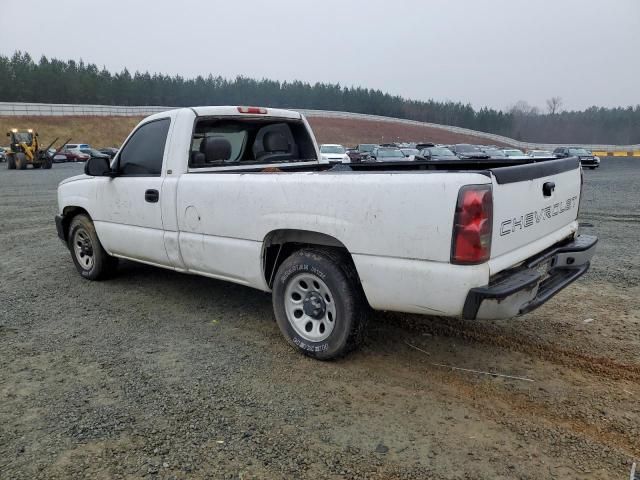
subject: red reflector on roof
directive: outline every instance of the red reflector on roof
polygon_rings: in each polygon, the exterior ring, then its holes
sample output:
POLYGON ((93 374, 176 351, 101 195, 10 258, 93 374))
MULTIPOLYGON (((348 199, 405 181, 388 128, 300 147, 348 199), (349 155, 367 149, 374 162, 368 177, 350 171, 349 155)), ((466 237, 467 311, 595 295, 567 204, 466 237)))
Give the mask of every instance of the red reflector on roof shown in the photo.
POLYGON ((267 110, 266 108, 254 107, 237 107, 239 113, 248 114, 267 114, 267 110))

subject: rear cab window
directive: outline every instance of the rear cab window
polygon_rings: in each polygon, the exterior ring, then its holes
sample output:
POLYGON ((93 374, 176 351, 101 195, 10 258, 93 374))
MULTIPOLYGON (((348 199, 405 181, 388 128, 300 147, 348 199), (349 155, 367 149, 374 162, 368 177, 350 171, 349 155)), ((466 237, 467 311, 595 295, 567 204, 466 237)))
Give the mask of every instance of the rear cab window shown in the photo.
POLYGON ((223 117, 205 117, 197 120, 194 128, 189 155, 189 167, 194 169, 209 168, 293 163, 317 160, 315 146, 303 122, 299 120, 268 118, 268 119, 223 117))

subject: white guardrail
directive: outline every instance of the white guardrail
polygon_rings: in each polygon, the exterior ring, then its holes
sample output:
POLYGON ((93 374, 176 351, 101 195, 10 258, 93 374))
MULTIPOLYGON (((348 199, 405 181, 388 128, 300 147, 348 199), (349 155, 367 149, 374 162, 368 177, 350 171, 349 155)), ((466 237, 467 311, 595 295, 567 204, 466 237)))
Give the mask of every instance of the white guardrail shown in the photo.
MULTIPOLYGON (((176 108, 178 107, 149 106, 123 106, 25 103, 0 102, 0 116, 144 116, 176 108)), ((552 149, 566 144, 551 144, 524 142, 503 136, 459 127, 374 115, 335 111, 294 109, 309 117, 326 117, 391 122, 439 129, 454 133, 472 136, 481 137, 484 143, 492 142, 505 144, 524 149, 552 149)), ((605 145, 584 144, 576 145, 595 151, 640 151, 640 144, 632 145, 605 145)), ((416 140, 430 140, 421 138, 416 140)))

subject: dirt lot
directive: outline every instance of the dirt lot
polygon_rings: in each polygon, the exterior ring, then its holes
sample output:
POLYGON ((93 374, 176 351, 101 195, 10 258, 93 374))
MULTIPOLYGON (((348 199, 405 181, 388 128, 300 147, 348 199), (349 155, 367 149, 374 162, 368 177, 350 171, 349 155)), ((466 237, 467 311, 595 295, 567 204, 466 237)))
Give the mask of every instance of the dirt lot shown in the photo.
POLYGON ((640 215, 636 180, 640 174, 640 162, 629 159, 604 159, 600 171, 586 171, 586 201, 582 207, 584 230, 597 232, 601 240, 591 273, 537 311, 512 321, 472 322, 386 313, 372 314, 366 346, 342 361, 321 363, 300 356, 285 344, 273 319, 269 295, 239 286, 123 262, 117 277, 101 284, 84 281, 75 271, 69 255, 55 235, 54 219, 57 181, 81 171, 80 164, 55 165, 51 171, 8 171, 0 166, 0 479, 78 478, 225 478, 512 479, 578 478, 595 479, 628 478, 631 462, 640 459, 640 215), (531 382, 454 370, 436 364, 528 377, 531 382))
MULTIPOLYGON (((359 143, 421 140, 447 144, 460 143, 496 143, 483 138, 453 133, 441 129, 423 126, 408 125, 394 122, 387 122, 334 118, 308 117, 319 143, 341 143, 347 146, 354 146, 359 143)), ((131 130, 143 117, 136 117, 54 116, 56 117, 36 116, 32 117, 0 117, 0 130, 2 134, 12 128, 32 128, 41 134, 40 139, 45 147, 58 136, 57 148, 70 137, 73 142, 88 143, 99 148, 118 146, 123 142, 131 130)), ((0 145, 4 144, 0 138, 0 145)))

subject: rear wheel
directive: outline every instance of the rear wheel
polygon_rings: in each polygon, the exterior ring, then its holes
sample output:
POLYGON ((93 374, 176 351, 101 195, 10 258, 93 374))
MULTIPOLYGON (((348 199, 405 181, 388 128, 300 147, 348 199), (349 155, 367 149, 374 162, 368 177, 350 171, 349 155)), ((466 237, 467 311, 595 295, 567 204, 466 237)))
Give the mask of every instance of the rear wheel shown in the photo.
POLYGON ((117 258, 109 256, 102 246, 99 240, 93 223, 87 215, 79 214, 72 219, 69 229, 68 240, 68 246, 72 256, 75 265, 80 275, 89 280, 97 280, 105 278, 114 272, 117 266, 117 258))
POLYGON ((7 156, 7 168, 10 169, 16 169, 15 156, 14 154, 11 154, 7 156))
POLYGON ((15 165, 16 169, 22 170, 26 169, 27 165, 27 161, 25 153, 19 152, 15 154, 15 165))
POLYGON ((314 249, 303 249, 294 253, 283 262, 276 273, 273 290, 273 299, 274 311, 279 328, 292 346, 306 355, 319 359, 326 360, 340 357, 357 347, 362 342, 368 306, 354 267, 347 256, 338 251, 314 249))
POLYGON ((42 168, 47 169, 51 169, 52 167, 52 159, 50 158, 46 158, 48 159, 45 159, 42 165, 42 168))

